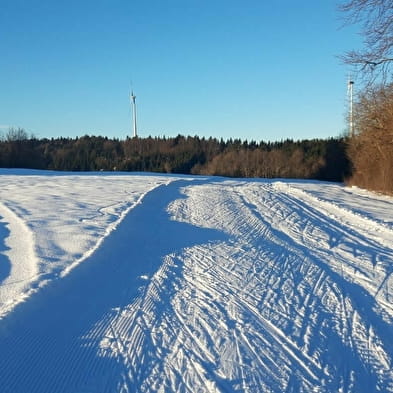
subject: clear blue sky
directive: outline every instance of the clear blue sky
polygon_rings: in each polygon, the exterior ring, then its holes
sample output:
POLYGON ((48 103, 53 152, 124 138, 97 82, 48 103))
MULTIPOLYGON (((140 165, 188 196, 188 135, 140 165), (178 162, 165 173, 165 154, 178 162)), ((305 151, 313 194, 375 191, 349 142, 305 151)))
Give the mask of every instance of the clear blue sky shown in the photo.
POLYGON ((279 0, 273 1, 251 0, 94 0, 0 0, 0 131, 6 131, 9 126, 21 127, 39 137, 102 135, 123 139, 131 133, 131 113, 128 96, 131 82, 136 95, 140 136, 173 136, 178 134, 261 140, 324 138, 339 135, 345 128, 346 83, 348 70, 336 56, 359 45, 360 39, 353 28, 342 28, 336 0, 279 0))

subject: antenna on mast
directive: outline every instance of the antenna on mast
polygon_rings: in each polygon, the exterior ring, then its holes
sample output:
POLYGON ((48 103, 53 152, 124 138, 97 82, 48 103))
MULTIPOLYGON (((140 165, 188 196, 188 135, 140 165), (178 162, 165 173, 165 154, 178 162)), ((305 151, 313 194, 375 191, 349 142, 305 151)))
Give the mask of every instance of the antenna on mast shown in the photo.
POLYGON ((348 118, 349 124, 349 136, 352 137, 354 136, 354 130, 353 111, 353 95, 354 81, 349 77, 347 85, 347 92, 349 103, 349 120, 348 118))
POLYGON ((130 102, 132 107, 133 117, 133 136, 134 138, 137 137, 137 123, 136 104, 136 97, 133 92, 134 91, 131 91, 130 98, 130 102))

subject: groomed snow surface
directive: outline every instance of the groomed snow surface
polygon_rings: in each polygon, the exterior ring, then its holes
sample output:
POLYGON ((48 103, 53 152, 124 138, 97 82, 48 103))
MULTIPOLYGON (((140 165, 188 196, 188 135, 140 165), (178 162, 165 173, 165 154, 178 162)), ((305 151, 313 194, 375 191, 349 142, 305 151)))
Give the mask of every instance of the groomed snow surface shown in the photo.
POLYGON ((0 392, 5 393, 203 392, 365 392, 393 392, 393 199, 332 183, 273 180, 235 180, 216 178, 103 173, 85 174, 0 170, 0 392))

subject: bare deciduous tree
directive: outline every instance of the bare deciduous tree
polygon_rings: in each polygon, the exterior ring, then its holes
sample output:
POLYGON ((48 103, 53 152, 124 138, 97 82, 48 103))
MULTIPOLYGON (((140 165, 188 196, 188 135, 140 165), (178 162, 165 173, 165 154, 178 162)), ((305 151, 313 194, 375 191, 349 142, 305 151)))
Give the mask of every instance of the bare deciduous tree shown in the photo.
POLYGON ((359 103, 356 107, 356 122, 359 133, 349 140, 349 144, 348 153, 354 168, 353 176, 350 182, 357 185, 365 188, 387 193, 393 194, 393 85, 370 87, 361 94, 359 103))
POLYGON ((16 128, 10 127, 5 137, 8 142, 24 141, 28 139, 29 139, 29 137, 26 131, 22 128, 16 128))
POLYGON ((343 56, 345 62, 354 66, 368 79, 373 79, 380 75, 384 81, 391 77, 391 69, 393 62, 393 0, 350 0, 343 4, 340 8, 346 15, 346 22, 352 24, 360 24, 362 27, 362 34, 364 38, 364 50, 350 51, 343 56))

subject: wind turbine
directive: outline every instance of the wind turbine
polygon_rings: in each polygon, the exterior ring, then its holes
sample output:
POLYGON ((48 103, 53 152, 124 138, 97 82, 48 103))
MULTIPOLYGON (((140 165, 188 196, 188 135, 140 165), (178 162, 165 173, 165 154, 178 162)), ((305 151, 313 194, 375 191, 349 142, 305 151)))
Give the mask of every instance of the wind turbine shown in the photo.
POLYGON ((133 136, 134 138, 137 137, 137 122, 136 103, 136 97, 133 92, 134 91, 131 91, 130 98, 130 102, 132 107, 133 117, 133 136))

